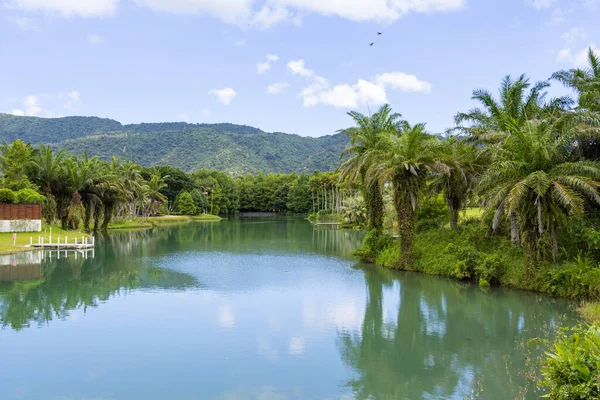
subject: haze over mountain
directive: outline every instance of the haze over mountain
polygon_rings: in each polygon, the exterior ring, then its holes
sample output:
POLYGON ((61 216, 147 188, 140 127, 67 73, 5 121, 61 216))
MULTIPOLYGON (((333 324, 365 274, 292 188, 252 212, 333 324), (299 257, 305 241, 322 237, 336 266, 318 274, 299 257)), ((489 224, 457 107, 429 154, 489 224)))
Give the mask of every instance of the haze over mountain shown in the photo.
POLYGON ((221 170, 236 175, 247 173, 270 172, 288 173, 293 171, 309 173, 315 170, 326 171, 336 169, 340 162, 340 155, 348 140, 344 134, 337 134, 315 138, 277 132, 269 133, 253 127, 226 123, 213 124, 165 123, 147 123, 124 125, 115 120, 91 117, 39 118, 0 114, 0 141, 9 142, 18 139, 34 144, 43 143, 78 154, 87 151, 88 155, 108 159, 114 155, 127 158, 144 166, 168 165, 190 171, 205 168, 221 170))

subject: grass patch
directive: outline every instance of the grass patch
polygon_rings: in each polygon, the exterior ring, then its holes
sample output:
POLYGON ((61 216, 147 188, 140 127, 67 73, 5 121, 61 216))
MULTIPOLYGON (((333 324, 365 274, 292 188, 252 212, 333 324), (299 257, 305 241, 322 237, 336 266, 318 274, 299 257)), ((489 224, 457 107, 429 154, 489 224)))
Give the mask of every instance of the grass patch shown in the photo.
MULTIPOLYGON (((13 245, 12 233, 0 233, 0 254, 9 254, 32 250, 27 247, 30 243, 30 238, 33 238, 33 242, 37 243, 39 235, 40 236, 44 237, 46 242, 49 242, 50 230, 50 226, 44 226, 41 232, 35 232, 17 233, 17 237, 16 246, 13 245)), ((80 231, 66 231, 56 226, 52 226, 52 238, 53 242, 60 238, 63 242, 65 237, 71 242, 77 237, 78 241, 82 237, 88 237, 88 235, 80 231)))
POLYGON ((128 220, 114 221, 108 224, 108 230, 119 230, 140 229, 144 229, 151 228, 154 226, 152 222, 147 219, 131 219, 133 220, 128 220))
POLYGON ((200 221, 200 222, 204 221, 208 221, 212 222, 215 221, 219 221, 222 219, 221 217, 209 214, 203 214, 199 215, 190 217, 192 221, 200 221))
POLYGON ((600 323, 600 302, 583 302, 576 310, 584 317, 586 321, 594 323, 600 323))
POLYGON ((484 213, 484 209, 482 208, 467 208, 460 216, 464 219, 476 219, 481 220, 482 217, 484 213))

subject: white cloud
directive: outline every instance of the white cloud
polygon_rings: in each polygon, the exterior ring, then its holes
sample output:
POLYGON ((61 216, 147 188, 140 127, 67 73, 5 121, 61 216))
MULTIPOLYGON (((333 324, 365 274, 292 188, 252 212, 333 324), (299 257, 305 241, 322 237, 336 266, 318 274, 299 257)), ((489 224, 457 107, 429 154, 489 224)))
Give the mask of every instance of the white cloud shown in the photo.
POLYGON ((573 27, 568 31, 561 35, 562 38, 567 46, 571 46, 575 45, 579 42, 586 39, 587 36, 584 30, 580 27, 573 27))
POLYGON ((40 32, 41 28, 34 19, 26 17, 20 16, 10 17, 6 19, 15 24, 20 29, 23 31, 31 31, 40 32))
POLYGON ((81 17, 103 17, 115 15, 119 1, 120 0, 31 0, 8 0, 8 7, 19 9, 25 11, 39 11, 66 17, 78 16, 81 17))
MULTIPOLYGON (((267 29, 276 24, 283 21, 290 19, 292 14, 285 8, 281 7, 274 7, 264 6, 260 11, 254 14, 252 24, 262 29, 267 29)), ((293 17, 294 20, 297 17, 293 17)))
POLYGON ((326 78, 315 75, 314 71, 306 68, 304 60, 290 61, 287 66, 293 74, 309 79, 311 83, 299 93, 305 107, 312 107, 320 104, 329 105, 340 108, 354 108, 365 105, 371 105, 375 106, 384 104, 388 102, 387 93, 387 88, 407 92, 431 93, 432 85, 428 82, 419 80, 416 76, 400 72, 391 72, 378 75, 372 80, 360 79, 354 84, 341 84, 332 86, 326 78))
POLYGON ((313 71, 305 68, 305 61, 302 59, 295 61, 290 61, 287 65, 292 74, 304 77, 311 77, 315 74, 314 73, 313 71))
MULTIPOLYGON (((164 12, 184 14, 208 14, 227 22, 247 26, 255 26, 263 29, 284 21, 290 21, 299 26, 304 15, 312 13, 327 16, 335 16, 354 21, 371 21, 392 22, 412 13, 426 13, 454 11, 462 8, 467 0, 317 0, 268 0, 264 2, 257 0, 133 0, 138 6, 147 7, 159 12, 164 12)), ((543 0, 533 0, 538 3, 543 0)))
POLYGON ((139 6, 149 8, 157 12, 165 12, 179 14, 207 14, 227 22, 237 24, 242 24, 250 18, 252 6, 254 0, 133 0, 139 6))
POLYGON ((327 81, 322 80, 306 88, 301 94, 306 108, 320 104, 330 105, 339 108, 355 108, 362 105, 381 105, 387 103, 387 96, 385 86, 361 79, 359 79, 357 83, 353 85, 343 84, 330 88, 327 81))
POLYGON ((588 54, 590 46, 595 53, 600 52, 600 48, 593 43, 578 51, 574 53, 571 48, 566 48, 559 51, 557 55, 557 60, 559 61, 568 63, 575 67, 582 68, 588 66, 588 54))
POLYGON ((539 10, 546 9, 553 7, 557 2, 557 0, 528 0, 528 3, 533 7, 539 10))
POLYGON ((209 92, 211 94, 215 96, 221 103, 225 105, 229 105, 237 95, 237 93, 234 89, 230 88, 225 88, 221 89, 214 89, 209 92))
POLYGON ((43 111, 40 105, 40 101, 39 96, 34 95, 30 95, 23 98, 21 102, 21 108, 12 110, 10 114, 21 116, 37 116, 43 111))
POLYGON ((103 43, 104 43, 104 39, 100 36, 95 34, 92 34, 88 35, 88 42, 93 45, 99 45, 103 43))
POLYGON ((393 89, 405 92, 413 92, 430 93, 432 89, 432 85, 428 82, 419 80, 415 75, 411 75, 401 72, 394 72, 390 73, 386 73, 376 76, 376 82, 384 86, 391 86, 393 89))
POLYGON ((81 99, 80 93, 76 90, 72 90, 72 91, 64 93, 59 93, 57 96, 58 100, 60 100, 64 101, 64 107, 69 110, 73 109, 76 105, 80 103, 81 99))
POLYGON ((211 115, 211 111, 209 110, 210 109, 204 108, 200 110, 200 112, 203 116, 208 117, 212 116, 211 115))
POLYGON ((261 63, 257 64, 257 70, 258 74, 262 74, 267 71, 271 69, 273 63, 277 61, 278 61, 279 57, 275 55, 269 54, 268 54, 265 61, 261 63))
POLYGON ((267 87, 267 93, 270 94, 275 95, 279 94, 288 87, 290 86, 288 83, 284 82, 277 82, 272 84, 267 87))
POLYGON ((391 22, 401 18, 406 15, 412 13, 423 13, 455 11, 463 7, 466 0, 422 0, 418 1, 412 0, 347 0, 343 1, 337 0, 270 0, 271 7, 279 7, 290 8, 298 12, 315 13, 328 16, 336 16, 354 21, 386 21, 391 22))

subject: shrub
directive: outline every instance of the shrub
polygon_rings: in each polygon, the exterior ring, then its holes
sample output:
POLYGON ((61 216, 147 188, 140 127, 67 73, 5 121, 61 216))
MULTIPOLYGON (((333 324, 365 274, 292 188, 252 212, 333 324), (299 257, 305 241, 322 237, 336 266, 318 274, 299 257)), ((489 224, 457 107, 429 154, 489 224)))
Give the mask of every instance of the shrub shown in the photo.
POLYGON ((445 202, 441 196, 438 196, 437 198, 424 201, 419 211, 418 216, 418 220, 427 220, 438 219, 442 221, 442 223, 448 222, 449 218, 449 213, 448 208, 445 202))
POLYGON ((442 227, 445 222, 444 218, 439 217, 437 218, 432 218, 428 219, 420 220, 417 222, 416 227, 417 232, 422 232, 433 229, 438 229, 442 227))
POLYGON ((470 245, 459 246, 451 243, 444 248, 444 253, 455 255, 458 260, 453 271, 451 272, 451 276, 460 279, 469 279, 474 275, 475 269, 482 259, 482 254, 470 245))
POLYGON ((0 203, 15 203, 16 201, 16 193, 9 189, 3 188, 4 189, 0 189, 0 203))
POLYGON ((558 400, 600 399, 600 327, 595 324, 588 327, 577 327, 570 329, 562 330, 553 345, 553 351, 547 353, 547 358, 543 361, 541 370, 543 378, 541 385, 548 389, 547 397, 558 400))
POLYGON ((573 261, 567 262, 559 266, 553 266, 545 269, 537 276, 538 285, 541 290, 557 296, 578 299, 600 299, 600 267, 586 255, 579 254, 573 261))
POLYGON ((34 190, 30 189, 20 189, 16 194, 16 199, 17 203, 22 204, 42 204, 46 199, 45 197, 34 190))
POLYGON ((479 286, 482 288, 489 288, 490 286, 490 285, 489 281, 483 278, 480 278, 479 281, 479 286))
POLYGON ((195 215, 197 211, 194 201, 190 193, 186 191, 182 191, 177 197, 176 201, 177 205, 177 212, 182 215, 195 215))
POLYGON ((399 246, 393 243, 381 251, 376 257, 376 264, 384 267, 391 268, 397 268, 399 265, 400 251, 399 246))
POLYGON ((375 262, 380 253, 385 250, 385 249, 394 245, 394 241, 392 236, 387 234, 380 234, 375 228, 374 230, 369 231, 365 237, 362 247, 354 252, 354 255, 364 261, 371 262, 375 262))
POLYGON ((499 283, 504 272, 505 267, 502 259, 500 255, 496 254, 492 254, 484 257, 475 267, 475 273, 477 277, 481 280, 488 282, 488 287, 490 283, 499 283))

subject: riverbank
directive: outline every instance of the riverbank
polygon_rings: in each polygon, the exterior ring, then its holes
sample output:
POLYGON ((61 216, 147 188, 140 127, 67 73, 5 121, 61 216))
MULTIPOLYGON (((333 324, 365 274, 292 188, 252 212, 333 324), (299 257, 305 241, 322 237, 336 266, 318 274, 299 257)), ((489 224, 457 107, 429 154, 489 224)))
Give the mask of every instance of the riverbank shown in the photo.
MULTIPOLYGON (((581 255, 573 259, 560 260, 554 263, 547 262, 541 264, 531 277, 527 277, 525 256, 521 248, 512 244, 507 237, 489 235, 487 229, 477 221, 463 223, 455 231, 448 227, 434 228, 417 233, 414 242, 413 261, 406 270, 476 282, 482 287, 496 286, 505 286, 517 289, 539 292, 554 296, 580 301, 590 301, 582 306, 581 313, 591 320, 600 318, 600 304, 595 302, 600 301, 600 267, 590 258, 581 255)), ((394 269, 398 269, 399 247, 396 241, 388 237, 388 242, 375 257, 374 262, 381 266, 394 269)))
MULTIPOLYGON (((12 233, 0 233, 0 254, 4 255, 30 251, 32 249, 28 247, 30 243, 30 238, 33 238, 33 241, 37 243, 38 236, 41 236, 48 240, 50 235, 50 226, 44 226, 41 232, 35 232, 17 233, 16 247, 13 243, 12 233)), ((79 239, 82 237, 90 237, 86 233, 79 231, 67 231, 55 226, 52 226, 52 237, 64 239, 66 237, 69 241, 73 241, 75 238, 79 239)))
POLYGON ((123 230, 146 229, 153 228, 157 226, 171 224, 194 222, 219 222, 222 218, 218 216, 206 214, 191 216, 169 215, 154 217, 142 218, 135 218, 116 221, 111 222, 108 226, 108 230, 123 230))

